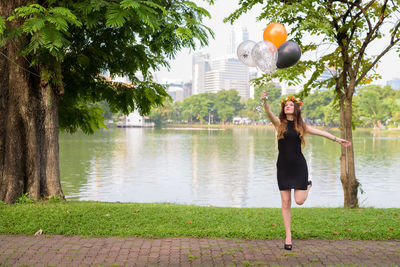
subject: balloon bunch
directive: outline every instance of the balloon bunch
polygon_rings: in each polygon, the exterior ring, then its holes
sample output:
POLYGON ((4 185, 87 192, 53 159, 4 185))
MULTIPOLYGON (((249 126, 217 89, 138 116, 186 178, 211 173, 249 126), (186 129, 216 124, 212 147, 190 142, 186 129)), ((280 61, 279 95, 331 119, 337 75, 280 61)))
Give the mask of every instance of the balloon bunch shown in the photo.
POLYGON ((239 45, 237 51, 237 55, 240 61, 246 65, 252 67, 257 67, 262 71, 269 74, 273 74, 277 68, 287 68, 296 64, 301 56, 301 50, 298 44, 293 41, 286 41, 287 37, 287 32, 284 26, 279 23, 272 23, 267 26, 263 34, 263 41, 256 43, 250 40, 246 40, 239 45))

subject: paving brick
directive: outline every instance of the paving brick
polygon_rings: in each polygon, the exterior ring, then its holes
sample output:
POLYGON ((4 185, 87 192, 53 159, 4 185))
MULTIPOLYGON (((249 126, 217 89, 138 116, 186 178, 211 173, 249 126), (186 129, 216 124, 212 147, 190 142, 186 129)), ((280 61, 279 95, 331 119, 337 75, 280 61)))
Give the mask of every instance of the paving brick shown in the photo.
POLYGON ((380 241, 324 240, 293 240, 293 251, 287 251, 283 250, 282 240, 244 240, 239 239, 231 240, 222 239, 174 238, 157 239, 135 238, 131 237, 127 238, 85 238, 77 236, 50 236, 44 235, 39 237, 15 235, 0 235, 0 261, 5 267, 10 265, 17 266, 25 265, 32 266, 97 266, 101 265, 106 266, 114 265, 127 266, 241 266, 249 264, 256 266, 271 266, 275 265, 294 266, 358 265, 370 266, 375 265, 388 266, 398 264, 400 260, 400 240, 380 241))

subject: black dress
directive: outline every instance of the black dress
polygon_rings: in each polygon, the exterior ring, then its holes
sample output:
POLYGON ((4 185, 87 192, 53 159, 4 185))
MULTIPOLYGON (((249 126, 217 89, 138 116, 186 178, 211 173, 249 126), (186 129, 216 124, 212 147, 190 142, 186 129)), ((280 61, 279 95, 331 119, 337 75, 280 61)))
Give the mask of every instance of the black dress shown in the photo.
POLYGON ((302 190, 306 190, 308 185, 308 175, 307 164, 305 159, 301 150, 301 140, 298 132, 295 130, 293 121, 288 121, 287 130, 285 134, 283 139, 278 139, 278 147, 279 153, 277 163, 277 178, 278 182, 279 190, 298 189, 302 190))

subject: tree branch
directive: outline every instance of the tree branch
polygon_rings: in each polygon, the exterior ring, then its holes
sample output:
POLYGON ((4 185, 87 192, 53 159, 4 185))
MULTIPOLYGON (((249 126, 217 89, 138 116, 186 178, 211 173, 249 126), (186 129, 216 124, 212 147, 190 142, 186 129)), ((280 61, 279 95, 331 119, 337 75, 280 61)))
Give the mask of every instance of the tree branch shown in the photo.
MULTIPOLYGON (((378 32, 377 32, 386 17, 384 15, 387 5, 388 0, 385 0, 382 6, 378 22, 376 24, 373 29, 369 31, 358 53, 358 57, 356 61, 355 71, 356 70, 358 70, 360 65, 366 49, 369 44, 379 35, 378 32)), ((354 57, 356 55, 355 53, 354 57)))
POLYGON ((398 39, 395 41, 394 41, 398 30, 399 30, 400 25, 400 21, 398 21, 393 30, 391 40, 391 44, 394 42, 396 42, 400 39, 398 39))
MULTIPOLYGON (((359 84, 360 82, 366 75, 376 64, 392 47, 398 43, 400 43, 400 38, 399 38, 395 40, 393 39, 390 44, 390 45, 387 46, 376 58, 370 65, 367 69, 364 70, 364 71, 357 80, 356 79, 355 85, 359 84)), ((399 26, 399 25, 400 24, 396 25, 399 26)), ((398 27, 397 28, 398 30, 398 27)))

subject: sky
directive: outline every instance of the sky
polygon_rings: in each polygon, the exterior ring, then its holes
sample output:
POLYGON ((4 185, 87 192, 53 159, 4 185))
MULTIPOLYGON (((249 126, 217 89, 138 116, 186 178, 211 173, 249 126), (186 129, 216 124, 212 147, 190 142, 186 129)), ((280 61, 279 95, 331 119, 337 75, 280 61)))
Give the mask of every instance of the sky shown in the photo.
MULTIPOLYGON (((230 33, 234 28, 236 36, 236 46, 238 46, 242 40, 242 27, 246 27, 249 33, 249 39, 257 42, 262 40, 263 31, 268 24, 266 21, 256 21, 256 17, 261 13, 261 5, 258 5, 247 13, 243 15, 232 25, 229 23, 224 23, 223 20, 238 8, 237 0, 215 0, 214 5, 209 6, 205 1, 195 0, 194 2, 208 10, 211 15, 211 19, 206 18, 203 22, 214 31, 215 39, 209 38, 209 45, 206 47, 197 47, 195 51, 187 49, 186 48, 178 52, 175 59, 169 61, 171 69, 163 68, 156 72, 156 77, 159 82, 166 80, 181 80, 185 82, 192 80, 192 55, 194 52, 202 52, 209 53, 211 58, 224 57, 228 55, 228 46, 230 33)), ((382 76, 382 79, 372 83, 376 84, 385 85, 387 80, 391 80, 396 78, 400 79, 400 58, 393 49, 385 55, 378 64, 377 72, 382 76)), ((373 45, 366 53, 374 55, 383 48, 383 40, 373 45)), ((321 54, 324 49, 321 49, 320 52, 321 54)), ((288 35, 288 41, 291 35, 288 35)))

